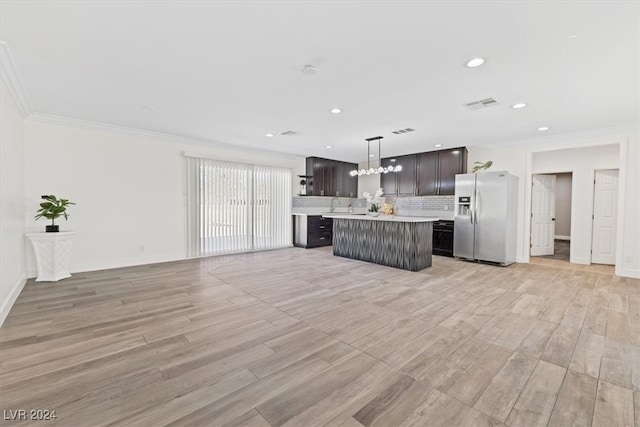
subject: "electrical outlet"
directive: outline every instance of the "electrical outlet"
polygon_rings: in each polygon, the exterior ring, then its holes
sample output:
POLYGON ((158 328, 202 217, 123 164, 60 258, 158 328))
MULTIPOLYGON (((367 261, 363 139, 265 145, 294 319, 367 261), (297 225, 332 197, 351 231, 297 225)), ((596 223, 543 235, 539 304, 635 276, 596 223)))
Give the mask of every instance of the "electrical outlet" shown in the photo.
POLYGON ((633 256, 626 256, 625 259, 625 263, 632 263, 633 258, 631 257, 633 256))
POLYGON ((145 248, 144 245, 140 245, 139 247, 139 251, 142 252, 144 252, 145 248))

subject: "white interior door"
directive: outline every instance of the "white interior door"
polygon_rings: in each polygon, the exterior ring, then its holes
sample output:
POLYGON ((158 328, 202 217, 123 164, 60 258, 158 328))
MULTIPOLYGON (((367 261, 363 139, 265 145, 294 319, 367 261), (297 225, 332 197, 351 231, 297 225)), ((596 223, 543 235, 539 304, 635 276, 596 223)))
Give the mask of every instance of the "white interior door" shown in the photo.
POLYGON ((618 170, 600 170, 595 172, 594 206, 593 219, 592 259, 592 263, 615 265, 617 203, 618 199, 618 170))
POLYGON ((531 237, 531 256, 553 255, 554 251, 555 221, 555 199, 556 175, 533 175, 532 202, 531 237))

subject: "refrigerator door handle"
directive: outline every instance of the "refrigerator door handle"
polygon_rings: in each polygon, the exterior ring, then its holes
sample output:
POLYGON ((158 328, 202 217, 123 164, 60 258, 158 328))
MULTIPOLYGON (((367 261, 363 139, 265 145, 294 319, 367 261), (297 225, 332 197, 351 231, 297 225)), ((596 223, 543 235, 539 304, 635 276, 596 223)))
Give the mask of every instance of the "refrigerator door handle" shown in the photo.
POLYGON ((475 205, 474 209, 475 217, 475 224, 479 223, 478 222, 479 210, 479 192, 480 191, 476 190, 475 199, 475 205))

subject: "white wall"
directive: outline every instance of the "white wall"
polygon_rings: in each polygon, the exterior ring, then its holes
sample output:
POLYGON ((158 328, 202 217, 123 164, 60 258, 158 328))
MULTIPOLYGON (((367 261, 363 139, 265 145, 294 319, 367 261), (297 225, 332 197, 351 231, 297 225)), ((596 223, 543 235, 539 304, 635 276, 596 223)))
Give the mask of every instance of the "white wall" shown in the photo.
POLYGON ((618 169, 620 159, 619 144, 585 147, 532 153, 531 174, 546 173, 565 170, 571 170, 573 174, 572 221, 570 252, 570 261, 579 264, 590 264, 591 260, 592 223, 594 184, 594 169, 618 169))
MULTIPOLYGON (((640 177, 637 166, 640 162, 640 128, 632 127, 560 135, 522 141, 513 141, 513 145, 499 144, 469 147, 469 164, 479 161, 493 160, 494 164, 491 170, 506 170, 519 177, 518 242, 517 262, 529 262, 531 179, 534 153, 550 152, 550 159, 555 157, 559 150, 607 145, 611 146, 608 150, 618 150, 614 145, 620 147, 617 166, 604 162, 596 164, 589 159, 584 159, 588 164, 581 165, 582 174, 594 175, 590 171, 602 167, 620 167, 619 231, 618 232, 616 274, 629 277, 640 277, 640 223, 637 219, 640 215, 640 177)), ((585 221, 576 223, 575 211, 586 207, 589 215, 592 202, 592 195, 587 194, 590 190, 584 186, 576 189, 576 181, 579 177, 574 173, 572 238, 577 232, 590 235, 590 228, 584 229, 585 221), (579 197, 582 202, 574 201, 579 197)), ((567 165, 571 152, 564 160, 552 165, 538 165, 537 173, 547 173, 571 170, 567 165)), ((583 252, 575 254, 577 258, 591 258, 583 252)))
POLYGON ((0 78, 0 233, 0 327, 24 285, 26 280, 25 253, 25 226, 24 222, 25 212, 24 197, 25 189, 24 121, 5 83, 0 78))
POLYGON ((555 223, 555 238, 569 239, 571 231, 571 214, 572 192, 572 173, 561 173, 556 175, 555 213, 556 220, 555 223))
MULTIPOLYGON (((197 153, 207 157, 246 163, 284 166, 292 169, 292 190, 298 191, 297 174, 304 174, 304 158, 296 156, 264 151, 245 149, 222 144, 204 144, 173 142, 66 125, 27 120, 25 124, 26 164, 26 200, 27 212, 23 215, 28 231, 44 231, 45 222, 32 220, 41 194, 53 194, 67 198, 77 204, 68 209, 70 216, 68 221, 60 220, 61 230, 73 230, 79 233, 72 252, 70 271, 76 272, 182 259, 186 258, 186 162, 182 152, 197 153)), ((32 251, 27 251, 28 275, 33 277, 35 273, 32 251)))

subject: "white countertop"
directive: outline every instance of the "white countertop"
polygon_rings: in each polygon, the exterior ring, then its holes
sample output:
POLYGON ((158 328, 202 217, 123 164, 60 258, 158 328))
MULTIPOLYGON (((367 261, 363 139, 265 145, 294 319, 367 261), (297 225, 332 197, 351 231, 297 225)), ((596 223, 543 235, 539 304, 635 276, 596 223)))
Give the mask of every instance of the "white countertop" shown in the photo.
POLYGON ((379 216, 375 217, 367 214, 363 215, 352 214, 334 213, 327 213, 322 215, 323 217, 343 219, 369 220, 376 221, 408 222, 414 223, 425 222, 434 222, 440 219, 437 217, 425 217, 403 216, 390 215, 386 216, 381 214, 379 216))
MULTIPOLYGON (((344 207, 338 207, 331 213, 330 208, 296 208, 293 212, 292 210, 292 215, 313 216, 319 216, 331 214, 348 214, 348 208, 344 207)), ((358 214, 362 214, 366 213, 366 207, 354 207, 352 213, 358 214)))
MULTIPOLYGON (((407 209, 399 210, 398 208, 396 217, 418 217, 422 218, 426 217, 431 218, 438 218, 438 220, 454 220, 454 211, 438 211, 416 210, 405 210, 407 209)), ((319 216, 333 214, 348 214, 348 208, 344 207, 337 207, 334 212, 330 212, 330 208, 306 207, 304 208, 298 207, 293 209, 292 215, 315 216, 319 216)), ((363 214, 367 211, 365 207, 353 207, 353 214, 363 214)))

